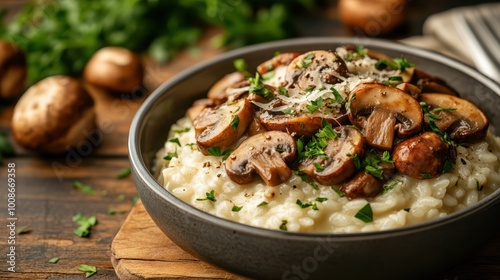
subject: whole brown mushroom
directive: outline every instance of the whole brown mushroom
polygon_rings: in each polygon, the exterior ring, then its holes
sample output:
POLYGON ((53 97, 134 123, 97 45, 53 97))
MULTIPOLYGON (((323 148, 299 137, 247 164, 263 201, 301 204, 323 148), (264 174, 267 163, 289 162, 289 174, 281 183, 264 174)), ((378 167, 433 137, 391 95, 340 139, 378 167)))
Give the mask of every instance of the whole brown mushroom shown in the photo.
POLYGON ((125 48, 119 47, 106 47, 97 51, 91 58, 85 67, 83 75, 85 80, 88 84, 114 92, 119 93, 131 93, 142 85, 143 77, 143 69, 140 57, 133 52, 125 48))
POLYGON ((339 15, 342 22, 349 28, 353 28, 353 33, 374 37, 390 32, 400 25, 405 20, 405 14, 408 4, 408 0, 340 0, 338 4, 339 15))
POLYGON ((0 40, 0 99, 13 99, 19 97, 25 87, 26 73, 27 75, 26 57, 24 53, 15 45, 12 43, 0 40))
POLYGON ((79 146, 80 142, 89 136, 96 125, 95 120, 94 102, 90 96, 78 80, 65 76, 53 76, 40 81, 28 89, 15 106, 11 125, 13 137, 19 145, 29 150, 39 153, 48 153, 53 154, 62 153, 66 151, 68 147, 75 147, 79 146))

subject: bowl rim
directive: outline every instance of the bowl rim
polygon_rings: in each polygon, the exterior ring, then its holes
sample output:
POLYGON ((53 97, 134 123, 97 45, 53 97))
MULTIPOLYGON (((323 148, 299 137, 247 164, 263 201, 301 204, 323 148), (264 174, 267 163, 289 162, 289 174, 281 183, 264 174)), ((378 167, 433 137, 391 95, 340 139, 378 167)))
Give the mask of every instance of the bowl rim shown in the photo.
POLYGON ((229 59, 236 59, 248 53, 281 48, 291 46, 322 44, 342 45, 347 44, 358 44, 401 52, 437 62, 461 72, 474 79, 493 91, 496 95, 500 97, 500 85, 471 67, 450 57, 433 51, 406 45, 393 41, 382 39, 351 37, 305 37, 275 41, 248 46, 229 51, 185 69, 163 83, 145 100, 136 113, 130 126, 128 142, 129 158, 132 167, 136 172, 132 173, 166 203, 169 203, 197 218, 227 229, 247 234, 277 238, 309 240, 321 238, 327 238, 331 240, 339 238, 343 240, 350 239, 385 238, 416 233, 434 228, 443 226, 492 206, 500 201, 500 188, 473 205, 465 208, 443 217, 424 222, 392 229, 366 232, 349 233, 307 232, 292 232, 261 228, 225 219, 203 211, 181 200, 162 187, 147 168, 143 159, 140 145, 141 135, 144 128, 144 121, 148 118, 150 109, 154 106, 156 101, 162 98, 164 94, 177 84, 207 68, 229 59))

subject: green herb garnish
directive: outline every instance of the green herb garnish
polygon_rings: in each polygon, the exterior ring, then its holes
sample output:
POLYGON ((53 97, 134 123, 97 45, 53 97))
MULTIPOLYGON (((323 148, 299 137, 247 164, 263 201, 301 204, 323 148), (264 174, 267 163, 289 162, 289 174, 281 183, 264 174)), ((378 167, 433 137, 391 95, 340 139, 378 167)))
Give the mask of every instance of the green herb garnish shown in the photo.
POLYGON ((331 188, 333 191, 339 195, 339 197, 345 197, 345 193, 344 193, 340 190, 341 189, 335 186, 331 186, 331 188))
POLYGON ((59 261, 59 257, 54 257, 52 258, 47 262, 51 264, 55 264, 59 261))
POLYGON ((207 149, 207 150, 210 155, 217 156, 221 156, 222 158, 222 160, 226 160, 228 156, 229 156, 232 151, 231 149, 227 149, 224 151, 222 151, 220 147, 216 146, 215 146, 207 149))
POLYGON ((178 138, 171 138, 166 141, 173 143, 174 143, 181 147, 181 144, 178 138))
POLYGON ((90 234, 90 230, 97 222, 97 220, 95 216, 93 216, 87 217, 80 213, 76 215, 71 219, 79 225, 77 229, 74 230, 74 234, 80 237, 86 237, 90 234))
POLYGON ((259 207, 263 206, 268 205, 268 202, 264 201, 261 202, 261 203, 256 206, 259 207))
POLYGON ((248 68, 246 61, 242 58, 238 58, 233 61, 233 65, 236 70, 243 74, 247 77, 251 77, 252 76, 250 72, 247 70, 248 68))
POLYGON ((177 149, 173 152, 166 153, 168 154, 162 158, 165 160, 170 160, 175 157, 178 157, 177 150, 177 149))
POLYGON ((287 226, 286 226, 288 222, 286 221, 288 220, 282 220, 282 222, 280 226, 279 225, 279 229, 283 231, 287 231, 287 226))
POLYGON ((433 177, 429 174, 427 173, 421 173, 420 176, 425 179, 429 179, 433 177))
POLYGON ((319 186, 314 182, 310 182, 310 185, 314 188, 312 189, 319 190, 319 186))
POLYGON ((315 56, 315 54, 311 53, 313 54, 309 54, 303 58, 300 62, 298 66, 304 68, 306 68, 312 63, 315 56))
POLYGON ((190 131, 190 127, 185 127, 187 128, 181 129, 173 130, 174 133, 178 133, 179 134, 183 133, 188 132, 190 131))
POLYGON ((359 169, 361 168, 361 162, 359 156, 355 154, 345 154, 349 157, 353 159, 354 163, 356 168, 359 169))
POLYGON ((373 214, 371 206, 368 202, 367 204, 358 211, 355 215, 355 217, 366 223, 373 222, 373 214))
POLYGON ((314 162, 313 164, 315 168, 316 172, 320 172, 324 170, 324 167, 319 164, 318 162, 314 162))
POLYGON ((383 171, 381 167, 375 167, 370 165, 366 165, 368 166, 365 166, 365 172, 372 175, 377 178, 381 180, 383 179, 383 171))
POLYGON ((209 191, 211 192, 206 192, 206 197, 204 198, 198 198, 195 200, 200 201, 204 201, 208 200, 214 202, 216 202, 215 193, 215 191, 213 190, 209 191))
POLYGON ((311 100, 311 104, 306 106, 310 113, 314 113, 317 110, 322 106, 323 106, 323 101, 322 97, 318 97, 316 100, 312 101, 311 100))
POLYGON ((96 194, 93 186, 89 184, 85 184, 79 181, 74 181, 73 184, 72 183, 74 189, 76 189, 85 194, 92 195, 96 194))
POLYGON ((341 103, 341 105, 344 101, 343 97, 340 94, 334 87, 330 87, 332 88, 330 89, 332 92, 335 98, 335 100, 337 103, 341 103))
POLYGON ((329 198, 322 197, 318 197, 314 200, 320 202, 322 202, 329 200, 327 199, 329 198))
POLYGON ((289 97, 288 92, 288 91, 285 87, 281 86, 279 86, 278 89, 278 94, 281 95, 288 97, 289 97))
POLYGON ((233 206, 231 211, 234 212, 238 212, 244 207, 242 206, 237 206, 235 205, 233 206))
POLYGON ((87 278, 93 275, 97 272, 97 268, 94 266, 89 265, 85 264, 81 264, 78 268, 79 271, 85 272, 85 277, 87 278))
POLYGON ((249 92, 255 94, 265 97, 268 97, 272 95, 272 92, 263 84, 260 76, 258 72, 257 71, 254 78, 248 78, 250 85, 249 92))
POLYGON ((233 116, 232 120, 231 120, 230 124, 234 131, 235 130, 236 132, 239 122, 240 121, 238 116, 233 116))
POLYGON ((131 169, 129 168, 125 168, 123 169, 117 174, 116 178, 119 179, 123 179, 127 177, 131 174, 131 169))

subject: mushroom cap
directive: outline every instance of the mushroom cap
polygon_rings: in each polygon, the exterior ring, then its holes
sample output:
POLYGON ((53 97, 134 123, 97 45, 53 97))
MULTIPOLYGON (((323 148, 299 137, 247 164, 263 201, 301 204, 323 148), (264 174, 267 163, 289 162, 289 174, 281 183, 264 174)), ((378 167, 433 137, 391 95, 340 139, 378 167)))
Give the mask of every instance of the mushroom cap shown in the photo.
POLYGON ((360 171, 351 179, 347 182, 341 187, 341 191, 345 193, 346 197, 350 199, 363 198, 370 197, 374 197, 382 191, 383 187, 383 181, 378 179, 372 175, 367 173, 363 171, 360 171))
POLYGON ((311 114, 306 114, 294 116, 286 115, 275 115, 259 113, 257 114, 260 122, 267 130, 276 130, 290 133, 297 137, 304 136, 308 138, 313 136, 318 130, 322 128, 322 121, 323 119, 329 122, 334 127, 344 124, 348 122, 347 114, 340 114, 337 116, 333 114, 325 114, 318 112, 311 114))
POLYGON ((429 93, 421 95, 421 101, 426 103, 431 111, 436 108, 453 109, 452 111, 448 110, 442 110, 436 114, 441 120, 435 120, 437 127, 442 131, 448 132, 453 140, 459 142, 475 142, 484 139, 489 125, 488 119, 480 109, 471 102, 462 98, 446 94, 429 93))
POLYGON ((85 80, 90 84, 110 90, 114 92, 127 93, 132 92, 142 85, 143 75, 143 69, 141 60, 139 56, 126 48, 109 46, 111 47, 105 47, 97 51, 91 58, 85 67, 83 75, 85 80))
POLYGON ((269 131, 254 135, 246 139, 240 144, 238 148, 231 153, 225 162, 226 173, 231 180, 239 184, 243 184, 251 182, 255 179, 257 174, 270 186, 275 186, 287 180, 291 175, 291 171, 287 164, 292 162, 295 158, 297 153, 296 148, 296 143, 293 137, 287 133, 278 131, 269 131))
POLYGON ((25 55, 15 44, 0 40, 0 98, 10 99, 18 97, 22 92, 25 86, 25 82, 27 74, 26 59, 25 55))
POLYGON ((218 147, 225 150, 238 141, 241 136, 242 136, 253 119, 253 110, 250 101, 245 97, 233 102, 227 102, 215 108, 205 108, 193 122, 196 133, 197 144, 204 155, 209 155, 208 148, 213 147, 218 147))
POLYGON ((295 58, 288 66, 285 75, 285 82, 287 83, 287 87, 297 87, 301 89, 306 89, 310 87, 320 88, 329 85, 335 84, 347 77, 348 70, 344 60, 336 53, 332 51, 320 50, 307 52, 295 58))
POLYGON ((385 123, 391 123, 388 119, 393 118, 395 124, 393 129, 397 131, 397 135, 402 138, 406 138, 415 134, 421 131, 424 123, 422 109, 418 101, 398 88, 387 86, 382 84, 370 83, 365 83, 357 86, 351 93, 349 100, 351 100, 349 111, 349 118, 354 125, 363 128, 367 140, 367 144, 380 148, 390 150, 392 147, 392 142, 390 147, 386 146, 384 137, 391 139, 394 137, 394 132, 391 127, 383 126, 384 130, 378 132, 384 131, 384 135, 377 136, 377 128, 381 127, 381 120, 385 123), (371 119, 366 116, 374 112, 378 116, 371 119), (384 118, 378 117, 379 112, 384 114, 384 118), (383 142, 375 142, 376 139, 383 142), (373 133, 373 137, 369 136, 373 133))
POLYGON ((215 83, 209 90, 207 95, 209 99, 213 100, 219 103, 223 103, 227 100, 229 95, 227 89, 231 87, 240 82, 245 81, 245 75, 240 72, 236 71, 226 75, 215 83))
POLYGON ((428 175, 425 177, 438 177, 443 171, 445 162, 451 158, 451 153, 449 145, 441 139, 439 135, 433 132, 428 131, 421 134, 398 143, 394 149, 392 156, 396 169, 400 172, 416 179, 424 179, 423 173, 428 175))
POLYGON ((266 61, 262 63, 257 66, 257 72, 262 75, 275 69, 280 66, 285 66, 290 64, 294 59, 300 55, 300 53, 294 52, 289 52, 287 53, 281 53, 266 61))
POLYGON ((12 121, 12 130, 13 136, 17 143, 25 148, 36 152, 47 153, 63 153, 67 147, 74 147, 78 145, 96 125, 95 120, 94 102, 90 96, 78 80, 65 76, 53 76, 40 81, 28 89, 19 100, 15 106, 12 121))
POLYGON ((299 166, 299 169, 320 183, 326 185, 333 185, 342 182, 355 173, 356 169, 355 162, 352 156, 355 155, 362 158, 364 152, 365 142, 363 135, 355 128, 346 126, 336 127, 334 131, 337 133, 337 138, 333 139, 329 139, 327 145, 324 150, 326 154, 325 158, 320 156, 303 160, 299 166), (318 170, 314 164, 319 165, 324 169, 318 170))

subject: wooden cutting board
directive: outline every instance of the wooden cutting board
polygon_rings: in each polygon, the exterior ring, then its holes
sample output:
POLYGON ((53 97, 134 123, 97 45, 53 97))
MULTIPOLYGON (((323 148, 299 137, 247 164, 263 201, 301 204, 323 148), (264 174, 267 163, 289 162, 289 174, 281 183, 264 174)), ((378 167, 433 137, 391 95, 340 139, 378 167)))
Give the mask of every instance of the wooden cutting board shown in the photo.
POLYGON ((244 278, 202 261, 185 252, 164 235, 149 216, 141 202, 138 202, 132 209, 120 230, 113 240, 111 247, 111 260, 117 275, 121 279, 182 279, 186 278, 195 279, 246 279, 244 278))
MULTIPOLYGON (((152 220, 146 211, 142 203, 138 202, 133 208, 111 245, 111 260, 117 275, 121 279, 188 279, 247 279, 204 262, 192 256, 181 249, 165 236, 152 220)), ((431 279, 499 279, 500 271, 500 233, 484 248, 463 263, 431 279)))

